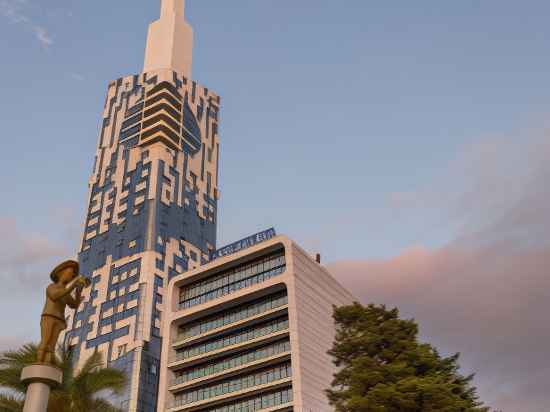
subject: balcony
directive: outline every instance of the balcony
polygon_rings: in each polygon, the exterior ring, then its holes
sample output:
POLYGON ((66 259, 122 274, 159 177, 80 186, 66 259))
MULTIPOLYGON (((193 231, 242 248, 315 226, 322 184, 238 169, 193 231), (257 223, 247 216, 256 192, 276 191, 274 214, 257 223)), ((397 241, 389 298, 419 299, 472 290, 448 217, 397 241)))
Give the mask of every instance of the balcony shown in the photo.
POLYGON ((173 380, 169 388, 170 392, 176 392, 211 383, 222 378, 230 378, 230 377, 253 371, 259 368, 273 365, 286 360, 290 360, 291 356, 291 352, 287 351, 265 358, 230 369, 225 370, 215 374, 209 375, 196 379, 182 382, 177 378, 173 380))
POLYGON ((169 360, 168 367, 173 370, 185 367, 189 367, 202 362, 215 359, 221 356, 228 355, 263 344, 270 343, 290 335, 288 329, 280 331, 251 340, 242 342, 237 344, 225 347, 209 352, 186 358, 177 354, 177 353, 169 360))
POLYGON ((248 326, 253 326, 267 320, 274 319, 287 313, 288 313, 288 305, 285 305, 263 312, 251 317, 213 329, 201 334, 189 337, 185 336, 177 335, 171 346, 176 349, 206 340, 223 334, 232 330, 242 329, 248 326))
MULTIPOLYGON (((292 378, 290 377, 285 379, 274 382, 245 389, 237 392, 225 394, 212 398, 185 404, 176 400, 167 411, 170 412, 175 412, 216 411, 216 406, 234 401, 235 403, 241 400, 246 403, 246 398, 253 398, 256 394, 259 399, 263 392, 288 388, 292 383, 292 378)), ((268 405, 264 408, 256 409, 256 411, 267 412, 283 411, 292 406, 292 399, 289 399, 289 402, 282 403, 278 405, 268 405)), ((224 410, 220 408, 220 411, 224 410)))

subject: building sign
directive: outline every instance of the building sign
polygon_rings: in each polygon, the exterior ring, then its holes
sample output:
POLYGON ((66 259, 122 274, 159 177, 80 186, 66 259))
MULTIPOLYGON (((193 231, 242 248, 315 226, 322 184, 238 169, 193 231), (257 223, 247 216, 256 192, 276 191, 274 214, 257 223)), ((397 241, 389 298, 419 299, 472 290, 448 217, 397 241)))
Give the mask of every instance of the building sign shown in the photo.
POLYGON ((270 229, 263 231, 243 239, 221 248, 215 251, 210 254, 210 261, 214 260, 218 258, 230 255, 258 244, 271 239, 276 236, 276 232, 274 228, 270 228, 270 229))

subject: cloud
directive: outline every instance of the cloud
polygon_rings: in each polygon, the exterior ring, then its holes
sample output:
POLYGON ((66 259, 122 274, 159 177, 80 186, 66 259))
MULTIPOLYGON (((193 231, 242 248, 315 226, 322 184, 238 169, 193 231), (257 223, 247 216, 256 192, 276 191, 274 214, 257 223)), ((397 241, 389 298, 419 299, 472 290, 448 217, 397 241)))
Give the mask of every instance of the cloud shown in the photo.
POLYGON ((78 243, 73 216, 70 212, 64 209, 52 210, 46 219, 48 226, 55 228, 54 232, 41 233, 39 229, 30 230, 24 227, 23 222, 11 216, 0 216, 0 282, 2 286, 0 290, 0 299, 2 303, 3 315, 0 319, 0 328, 3 332, 0 338, 0 350, 19 347, 23 343, 39 340, 40 322, 40 315, 44 302, 44 291, 49 282, 49 274, 52 268, 61 261, 70 257, 74 257, 75 250, 78 243))
POLYGON ((14 217, 0 217, 0 231, 2 235, 0 242, 0 279, 4 285, 0 292, 0 298, 11 298, 20 292, 27 294, 48 281, 48 274, 52 264, 71 255, 70 248, 62 242, 39 233, 21 231, 14 217))
POLYGON ((45 28, 44 28, 40 26, 34 26, 33 29, 34 32, 36 37, 40 42, 43 46, 47 47, 53 45, 53 40, 48 33, 45 28))
POLYGON ((548 161, 550 154, 550 134, 545 130, 528 130, 519 132, 515 137, 490 136, 479 140, 464 149, 449 166, 447 170, 441 170, 429 185, 409 191, 397 191, 389 194, 386 205, 404 218, 425 220, 428 211, 432 220, 424 222, 431 226, 443 224, 448 227, 459 227, 461 232, 474 231, 478 228, 502 216, 515 207, 516 203, 523 201, 530 188, 535 182, 537 174, 542 173, 541 164, 548 161))
POLYGON ((0 338, 0 352, 1 352, 9 350, 14 350, 19 348, 23 345, 32 341, 27 339, 17 337, 3 336, 1 337, 0 338))
POLYGON ((79 73, 78 73, 73 72, 69 74, 72 79, 80 82, 85 80, 85 76, 79 73))
POLYGON ((447 353, 461 352, 464 372, 477 372, 476 383, 483 399, 491 406, 504 411, 541 412, 548 410, 548 377, 550 373, 550 360, 547 355, 550 344, 550 332, 547 316, 550 311, 550 182, 550 136, 542 132, 532 136, 520 136, 516 139, 490 139, 473 146, 457 162, 440 186, 397 197, 399 201, 412 202, 418 207, 425 205, 440 210, 440 215, 463 222, 456 239, 444 247, 433 249, 415 246, 388 260, 374 259, 336 262, 328 267, 364 303, 375 302, 399 307, 404 317, 413 317, 419 322, 422 336, 447 353))
POLYGON ((7 19, 13 24, 20 25, 31 31, 44 48, 48 48, 54 44, 54 40, 45 27, 36 23, 22 10, 28 6, 27 0, 0 0, 0 14, 7 19))

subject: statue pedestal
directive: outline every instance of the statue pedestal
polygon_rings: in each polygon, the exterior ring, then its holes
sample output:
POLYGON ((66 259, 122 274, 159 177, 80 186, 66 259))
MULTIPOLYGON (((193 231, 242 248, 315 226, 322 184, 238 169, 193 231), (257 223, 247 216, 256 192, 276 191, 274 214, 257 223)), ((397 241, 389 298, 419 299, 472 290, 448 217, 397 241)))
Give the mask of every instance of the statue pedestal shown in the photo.
POLYGON ((34 364, 24 368, 21 377, 21 382, 28 386, 23 412, 46 412, 51 388, 61 384, 63 376, 62 370, 54 366, 45 364, 34 364))

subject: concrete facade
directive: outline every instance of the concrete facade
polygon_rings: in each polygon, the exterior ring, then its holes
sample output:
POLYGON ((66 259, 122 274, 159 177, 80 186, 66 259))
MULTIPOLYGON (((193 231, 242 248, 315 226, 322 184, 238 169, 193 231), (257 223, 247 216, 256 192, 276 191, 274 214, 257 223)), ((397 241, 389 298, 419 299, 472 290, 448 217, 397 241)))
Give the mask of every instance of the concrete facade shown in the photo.
POLYGON ((352 303, 355 299, 326 270, 298 246, 286 237, 279 236, 240 252, 214 260, 200 268, 175 277, 167 287, 160 376, 158 411, 180 412, 274 411, 327 412, 332 411, 324 392, 330 385, 335 368, 326 352, 332 347, 335 331, 332 315, 334 305, 340 306, 352 303))
POLYGON ((82 274, 91 278, 93 285, 85 290, 84 301, 75 316, 70 315, 64 341, 70 347, 77 362, 81 365, 96 349, 102 353, 106 364, 126 371, 130 383, 125 394, 110 401, 128 412, 152 412, 156 411, 161 345, 161 325, 164 309, 164 292, 170 278, 207 262, 210 254, 216 247, 219 154, 220 150, 218 129, 220 98, 210 90, 189 79, 192 56, 192 30, 184 20, 184 0, 161 0, 161 18, 151 25, 148 37, 144 73, 123 77, 109 84, 102 117, 102 123, 93 170, 88 185, 88 204, 79 257, 82 274))

